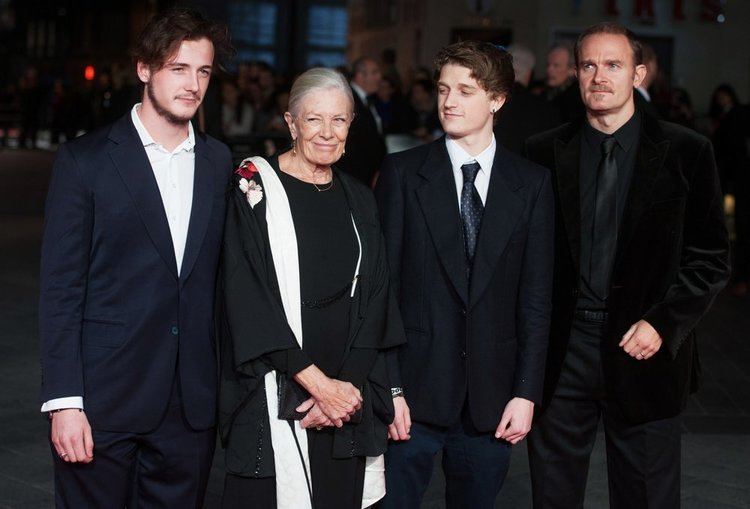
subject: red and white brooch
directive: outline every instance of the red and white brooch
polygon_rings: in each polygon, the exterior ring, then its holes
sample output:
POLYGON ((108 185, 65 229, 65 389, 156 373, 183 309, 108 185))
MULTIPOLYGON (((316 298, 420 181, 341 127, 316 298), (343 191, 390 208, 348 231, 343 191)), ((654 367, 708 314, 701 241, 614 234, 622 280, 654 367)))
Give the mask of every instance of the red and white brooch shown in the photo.
POLYGON ((252 208, 263 199, 263 187, 256 182, 251 178, 259 171, 249 160, 244 160, 234 172, 241 177, 239 181, 239 188, 246 196, 248 202, 252 208))

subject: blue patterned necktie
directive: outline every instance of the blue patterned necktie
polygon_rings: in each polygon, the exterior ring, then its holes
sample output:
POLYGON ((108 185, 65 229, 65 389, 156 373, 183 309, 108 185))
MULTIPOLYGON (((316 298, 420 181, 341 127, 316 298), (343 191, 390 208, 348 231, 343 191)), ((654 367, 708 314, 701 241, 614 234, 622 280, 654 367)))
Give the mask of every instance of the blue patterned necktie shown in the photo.
POLYGON ((477 240, 482 218, 484 205, 474 184, 477 173, 480 169, 480 165, 476 161, 462 165, 461 168, 463 175, 463 184, 460 201, 461 207, 460 211, 463 227, 463 233, 466 258, 466 270, 467 280, 471 281, 471 272, 473 264, 477 240))

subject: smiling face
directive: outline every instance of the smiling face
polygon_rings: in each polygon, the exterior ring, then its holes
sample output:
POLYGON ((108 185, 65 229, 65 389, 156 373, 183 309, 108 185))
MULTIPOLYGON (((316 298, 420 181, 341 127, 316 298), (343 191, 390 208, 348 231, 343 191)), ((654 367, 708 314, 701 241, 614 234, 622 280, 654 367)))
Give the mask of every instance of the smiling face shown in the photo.
POLYGON ((633 51, 626 35, 600 33, 590 35, 582 41, 579 53, 577 72, 582 99, 589 114, 616 114, 634 108, 633 99, 633 89, 640 85, 646 74, 646 67, 642 65, 635 65, 633 51))
POLYGON ((151 107, 169 123, 179 125, 187 123, 195 114, 202 100, 210 79, 214 54, 213 44, 205 38, 194 41, 188 40, 182 41, 177 52, 158 70, 150 69, 148 65, 138 61, 137 68, 138 76, 145 85, 143 104, 151 107))
POLYGON ((461 138, 492 130, 494 112, 500 109, 504 101, 503 97, 492 97, 471 75, 470 69, 454 64, 446 64, 441 69, 437 85, 438 93, 438 109, 440 121, 444 131, 453 138, 461 138))
POLYGON ((310 92, 304 96, 299 107, 299 113, 295 116, 288 112, 284 114, 292 137, 296 142, 296 149, 297 155, 305 163, 321 167, 327 167, 336 162, 343 154, 350 124, 353 116, 352 111, 352 105, 347 95, 342 91, 335 89, 318 89, 310 92))

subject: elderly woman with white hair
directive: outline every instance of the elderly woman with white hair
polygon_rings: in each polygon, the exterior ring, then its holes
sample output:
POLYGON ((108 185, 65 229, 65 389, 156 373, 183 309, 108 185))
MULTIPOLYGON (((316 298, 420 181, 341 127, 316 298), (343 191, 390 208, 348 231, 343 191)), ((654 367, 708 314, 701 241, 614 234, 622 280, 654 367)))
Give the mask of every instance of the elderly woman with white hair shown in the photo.
POLYGON ((333 167, 342 155, 353 114, 352 92, 343 75, 331 69, 315 68, 300 75, 293 85, 285 118, 293 141, 291 149, 267 159, 252 157, 245 159, 235 173, 229 193, 219 288, 219 332, 221 353, 220 435, 226 450, 226 474, 223 504, 226 508, 357 509, 374 504, 385 492, 382 455, 386 448, 387 428, 393 419, 392 393, 385 359, 405 338, 390 284, 375 200, 367 187, 333 167))

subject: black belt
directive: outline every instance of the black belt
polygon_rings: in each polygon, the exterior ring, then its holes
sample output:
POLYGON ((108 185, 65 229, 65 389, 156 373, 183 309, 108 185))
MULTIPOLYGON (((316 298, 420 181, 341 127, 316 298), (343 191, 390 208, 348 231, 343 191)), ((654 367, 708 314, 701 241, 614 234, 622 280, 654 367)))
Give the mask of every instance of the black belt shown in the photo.
POLYGON ((590 322, 603 323, 607 321, 608 317, 608 312, 599 310, 600 311, 595 310, 577 309, 574 314, 575 318, 583 321, 590 322))

